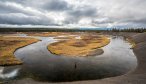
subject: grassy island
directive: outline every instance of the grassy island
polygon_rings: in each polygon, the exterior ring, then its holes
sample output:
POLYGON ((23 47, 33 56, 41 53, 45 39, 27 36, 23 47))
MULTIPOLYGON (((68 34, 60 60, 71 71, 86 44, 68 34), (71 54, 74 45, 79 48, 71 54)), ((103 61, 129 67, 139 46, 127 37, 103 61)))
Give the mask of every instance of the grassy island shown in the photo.
MULTIPOLYGON (((83 34, 78 34, 78 36, 68 35, 68 34, 63 37, 60 37, 61 41, 60 39, 58 42, 53 43, 49 45, 48 44, 48 49, 51 53, 59 55, 68 56, 74 57, 79 56, 85 57, 86 56, 91 56, 98 55, 103 53, 103 50, 100 48, 102 47, 108 44, 109 44, 110 40, 105 36, 101 35, 97 33, 92 34, 88 33, 81 33, 83 34)), ((55 37, 58 39, 60 38, 59 37, 55 37)))

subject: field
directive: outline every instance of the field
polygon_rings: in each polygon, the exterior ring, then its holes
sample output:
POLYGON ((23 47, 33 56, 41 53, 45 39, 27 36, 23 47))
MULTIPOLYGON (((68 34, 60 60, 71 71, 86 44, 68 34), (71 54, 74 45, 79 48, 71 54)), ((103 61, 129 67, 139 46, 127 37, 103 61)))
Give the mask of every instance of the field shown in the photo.
POLYGON ((11 65, 22 64, 22 63, 19 59, 15 58, 14 54, 13 54, 15 51, 17 49, 25 46, 38 41, 37 39, 29 38, 17 37, 13 37, 7 36, 9 37, 0 36, 0 65, 11 65))

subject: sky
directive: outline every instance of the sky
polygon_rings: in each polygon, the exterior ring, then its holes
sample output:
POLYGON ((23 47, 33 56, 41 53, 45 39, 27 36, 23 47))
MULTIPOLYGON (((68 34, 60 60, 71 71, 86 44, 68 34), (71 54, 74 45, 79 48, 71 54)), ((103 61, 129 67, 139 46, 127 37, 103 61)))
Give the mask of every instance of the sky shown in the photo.
POLYGON ((108 28, 117 27, 121 28, 122 27, 146 27, 146 0, 0 0, 0 27, 20 27, 18 26, 27 27, 32 27, 30 26, 37 27, 56 27, 60 28, 65 27, 72 28, 76 27, 79 28, 83 27, 96 28, 103 28, 107 27, 108 28))

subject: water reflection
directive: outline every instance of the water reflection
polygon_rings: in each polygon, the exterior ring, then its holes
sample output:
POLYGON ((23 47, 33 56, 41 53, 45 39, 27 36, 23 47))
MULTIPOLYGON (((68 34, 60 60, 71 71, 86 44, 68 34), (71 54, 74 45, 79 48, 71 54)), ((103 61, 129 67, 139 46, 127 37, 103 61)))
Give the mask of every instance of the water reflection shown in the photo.
POLYGON ((98 79, 108 77, 121 75, 126 73, 131 70, 135 69, 135 68, 137 65, 137 61, 135 56, 130 48, 131 47, 128 42, 125 41, 123 37, 119 37, 113 36, 112 35, 110 44, 104 47, 103 46, 104 53, 101 55, 90 57, 67 57, 54 55, 49 52, 48 53, 47 46, 48 44, 53 42, 55 41, 53 38, 49 37, 39 37, 42 41, 30 45, 20 49, 15 52, 15 56, 22 60, 23 60, 24 64, 20 66, 14 67, 10 69, 9 70, 6 66, 4 69, 6 71, 13 69, 16 71, 15 69, 19 68, 21 69, 16 72, 20 71, 18 72, 20 73, 16 75, 19 76, 14 78, 24 78, 31 77, 35 80, 40 81, 49 81, 53 82, 62 81, 70 81, 81 80, 98 79))
POLYGON ((8 79, 16 77, 18 74, 18 70, 19 72, 20 68, 13 69, 8 71, 8 72, 5 73, 4 71, 5 67, 0 67, 0 80, 4 79, 2 80, 7 79, 8 79))

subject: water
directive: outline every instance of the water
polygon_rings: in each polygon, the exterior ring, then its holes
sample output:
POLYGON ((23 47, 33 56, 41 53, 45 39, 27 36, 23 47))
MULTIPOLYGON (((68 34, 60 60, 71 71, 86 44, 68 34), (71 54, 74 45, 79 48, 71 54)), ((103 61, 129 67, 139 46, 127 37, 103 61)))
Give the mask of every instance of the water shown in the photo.
POLYGON ((87 80, 91 80, 105 78, 109 77, 118 76, 129 72, 130 71, 135 69, 137 65, 137 61, 136 57, 133 52, 130 48, 130 44, 126 41, 125 41, 123 37, 116 36, 112 36, 110 38, 111 40, 110 44, 102 48, 105 51, 102 55, 86 57, 69 57, 59 56, 52 54, 47 50, 47 46, 48 44, 56 41, 51 37, 35 37, 43 40, 36 43, 27 46, 23 48, 19 49, 14 53, 17 58, 21 59, 24 63, 23 65, 18 66, 4 67, 0 67, 0 79, 3 81, 18 80, 24 78, 31 78, 37 81, 55 82, 68 81, 87 80))

